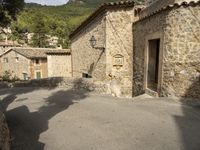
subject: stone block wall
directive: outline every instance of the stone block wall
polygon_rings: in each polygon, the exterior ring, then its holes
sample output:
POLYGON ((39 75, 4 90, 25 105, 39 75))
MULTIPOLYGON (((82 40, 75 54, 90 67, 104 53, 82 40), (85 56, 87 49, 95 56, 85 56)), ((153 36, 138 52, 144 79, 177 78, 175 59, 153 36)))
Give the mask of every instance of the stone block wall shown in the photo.
POLYGON ((132 97, 132 66, 133 62, 132 61, 133 45, 132 41, 133 41, 132 27, 132 23, 137 19, 134 15, 134 8, 116 8, 118 9, 113 9, 108 11, 106 17, 106 75, 109 76, 109 74, 116 77, 116 79, 120 82, 122 95, 125 96, 132 97), (122 64, 117 64, 117 63, 121 63, 122 64), (115 62, 118 61, 120 62, 115 62))
POLYGON ((163 65, 163 83, 161 91, 161 95, 165 96, 172 95, 188 97, 200 98, 200 27, 200 23, 199 19, 200 13, 200 5, 198 4, 192 6, 176 8, 170 11, 166 19, 166 27, 164 31, 165 33, 165 37, 163 49, 164 54, 163 65))
POLYGON ((13 83, 4 82, 0 82, 0 89, 2 89, 14 87, 33 87, 52 88, 56 88, 56 87, 68 89, 73 90, 87 90, 85 91, 101 94, 107 94, 108 88, 108 84, 105 82, 94 82, 93 79, 78 78, 64 77, 53 77, 51 78, 47 78, 38 80, 20 81, 13 83))
POLYGON ((47 59, 48 63, 48 77, 70 77, 72 76, 71 63, 71 55, 65 55, 61 54, 63 55, 48 55, 47 59))
POLYGON ((13 51, 10 51, 10 52, 6 54, 0 58, 1 71, 0 75, 3 75, 4 72, 9 70, 13 75, 14 76, 15 74, 18 78, 23 79, 23 73, 27 73, 30 77, 30 73, 29 66, 30 60, 23 56, 13 51), (6 58, 8 59, 8 62, 4 62, 5 57, 6 58), (18 61, 15 59, 18 58, 18 61))
POLYGON ((153 34, 164 34, 164 29, 166 25, 166 19, 165 19, 168 13, 168 11, 167 11, 160 13, 144 20, 137 22, 133 24, 133 95, 136 96, 137 96, 144 93, 145 91, 144 85, 144 81, 145 59, 145 52, 147 47, 146 43, 147 39, 147 36, 149 36, 153 38, 153 34))
POLYGON ((200 8, 198 4, 191 6, 185 6, 177 7, 163 11, 152 16, 148 18, 133 24, 134 46, 134 50, 133 59, 134 63, 133 70, 133 82, 134 94, 135 96, 144 93, 145 88, 144 87, 145 57, 145 51, 147 47, 146 43, 147 37, 151 37, 151 35, 157 34, 162 35, 161 37, 163 42, 160 48, 162 51, 162 59, 160 60, 161 70, 160 79, 161 77, 160 83, 159 96, 172 96, 187 97, 191 97, 200 98, 200 73, 199 69, 200 65, 200 28, 199 30, 200 23, 198 19, 200 15, 200 8))
POLYGON ((72 52, 72 67, 73 77, 82 77, 83 72, 84 73, 92 76, 92 79, 102 81, 100 80, 105 80, 106 72, 106 57, 105 52, 99 47, 105 47, 105 19, 104 15, 99 15, 101 16, 97 17, 89 24, 76 35, 72 40, 71 48, 72 52), (97 42, 95 46, 95 48, 92 48, 89 41, 93 35, 96 38, 97 42))

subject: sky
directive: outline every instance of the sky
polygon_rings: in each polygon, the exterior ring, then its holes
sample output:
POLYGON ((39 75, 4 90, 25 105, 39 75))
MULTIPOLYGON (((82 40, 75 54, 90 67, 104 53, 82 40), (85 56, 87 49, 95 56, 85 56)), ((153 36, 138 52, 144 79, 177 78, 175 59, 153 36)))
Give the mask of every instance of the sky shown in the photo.
POLYGON ((25 2, 30 3, 31 2, 40 4, 45 5, 59 5, 66 4, 68 0, 25 0, 25 2))

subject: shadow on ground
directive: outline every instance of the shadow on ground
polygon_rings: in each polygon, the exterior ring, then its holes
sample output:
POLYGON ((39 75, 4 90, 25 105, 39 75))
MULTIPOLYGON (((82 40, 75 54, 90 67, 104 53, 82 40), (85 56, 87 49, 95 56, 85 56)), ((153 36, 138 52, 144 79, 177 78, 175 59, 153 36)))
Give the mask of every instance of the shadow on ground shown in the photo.
POLYGON ((200 80, 194 82, 188 89, 184 97, 193 97, 191 98, 183 98, 181 99, 182 107, 183 116, 173 116, 175 117, 175 121, 179 130, 183 145, 183 148, 181 149, 188 150, 200 150, 200 140, 196 140, 199 139, 200 139, 200 80))
MULTIPOLYGON (((45 145, 45 144, 40 142, 39 139, 40 134, 48 130, 48 126, 49 120, 57 114, 65 110, 71 105, 72 105, 76 102, 73 101, 81 100, 87 97, 89 93, 88 90, 83 90, 75 91, 78 85, 79 87, 80 81, 78 80, 74 82, 74 86, 71 89, 67 90, 61 90, 53 94, 45 100, 45 105, 39 108, 39 110, 31 113, 26 105, 15 108, 6 112, 6 115, 8 123, 11 133, 12 146, 11 149, 14 150, 43 150, 45 145), (18 116, 23 116, 23 120, 21 117, 18 116)), ((3 94, 8 94, 2 101, 0 107, 1 105, 1 109, 5 112, 8 106, 15 100, 16 100, 17 96, 18 95, 31 92, 38 89, 34 88, 33 89, 19 90, 21 89, 15 90, 10 90, 9 93, 4 92, 6 93, 3 94)))

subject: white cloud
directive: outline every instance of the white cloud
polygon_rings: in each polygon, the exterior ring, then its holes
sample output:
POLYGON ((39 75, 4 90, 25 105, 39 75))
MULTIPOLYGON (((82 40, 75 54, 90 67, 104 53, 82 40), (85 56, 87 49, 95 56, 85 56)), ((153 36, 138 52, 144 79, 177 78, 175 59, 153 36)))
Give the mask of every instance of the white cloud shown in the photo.
POLYGON ((30 2, 38 3, 44 5, 59 5, 66 4, 68 0, 26 0, 24 1, 29 3, 30 2))

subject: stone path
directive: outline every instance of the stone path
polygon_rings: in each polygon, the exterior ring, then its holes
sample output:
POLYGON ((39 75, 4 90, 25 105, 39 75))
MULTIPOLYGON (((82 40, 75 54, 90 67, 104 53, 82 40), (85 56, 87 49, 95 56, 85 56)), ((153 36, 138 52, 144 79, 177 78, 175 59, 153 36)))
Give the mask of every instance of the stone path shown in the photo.
POLYGON ((196 106, 192 107, 183 105, 168 99, 158 99, 145 97, 141 97, 133 99, 119 99, 107 96, 98 96, 82 91, 76 92, 72 90, 58 89, 45 89, 20 88, 9 90, 0 90, 1 100, 1 109, 8 109, 6 114, 12 135, 12 150, 200 150, 200 107, 196 106))

